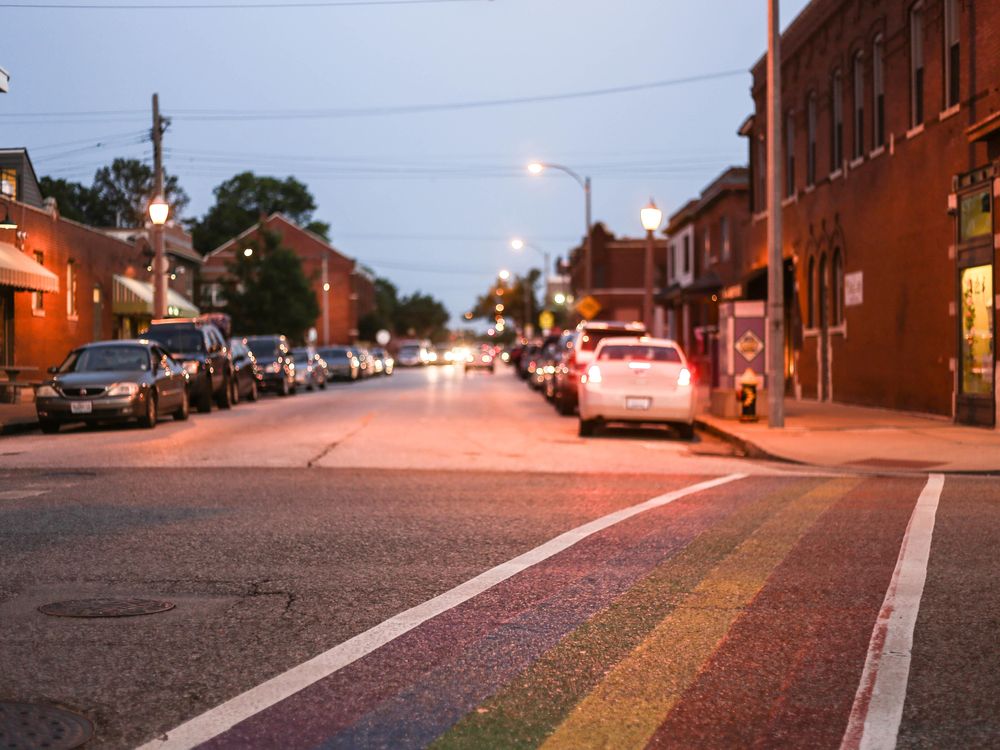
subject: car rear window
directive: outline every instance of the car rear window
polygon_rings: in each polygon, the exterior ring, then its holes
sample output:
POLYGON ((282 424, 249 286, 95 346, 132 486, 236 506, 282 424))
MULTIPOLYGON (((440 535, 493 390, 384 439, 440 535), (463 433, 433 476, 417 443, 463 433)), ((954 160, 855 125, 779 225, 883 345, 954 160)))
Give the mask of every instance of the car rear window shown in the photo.
POLYGON ((598 360, 621 361, 625 360, 676 363, 682 362, 680 353, 676 348, 667 346, 626 345, 610 345, 603 348, 598 356, 598 360))
POLYGON ((280 338, 269 336, 264 337, 247 337, 247 344, 249 348, 257 358, 266 357, 277 357, 280 338))
POLYGON ((200 330, 175 328, 167 326, 151 326, 145 337, 157 341, 172 353, 201 353, 205 351, 204 338, 200 330))
POLYGON ((594 351, 601 340, 611 337, 623 337, 634 336, 638 337, 644 335, 644 331, 634 331, 623 329, 592 329, 584 331, 580 341, 579 349, 582 351, 594 351))

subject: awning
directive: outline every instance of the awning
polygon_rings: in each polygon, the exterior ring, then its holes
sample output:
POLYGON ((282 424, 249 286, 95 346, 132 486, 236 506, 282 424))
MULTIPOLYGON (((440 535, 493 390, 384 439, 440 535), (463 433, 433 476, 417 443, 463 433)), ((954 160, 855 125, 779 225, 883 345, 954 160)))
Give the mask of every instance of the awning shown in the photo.
MULTIPOLYGON (((153 303, 153 286, 149 283, 119 275, 114 275, 112 310, 114 314, 129 315, 151 315, 153 303)), ((194 317, 199 315, 200 311, 192 302, 172 289, 168 288, 167 301, 168 312, 167 317, 194 317)))
POLYGON ((36 262, 10 243, 0 242, 0 286, 9 286, 19 290, 55 293, 59 291, 59 281, 56 275, 36 262))

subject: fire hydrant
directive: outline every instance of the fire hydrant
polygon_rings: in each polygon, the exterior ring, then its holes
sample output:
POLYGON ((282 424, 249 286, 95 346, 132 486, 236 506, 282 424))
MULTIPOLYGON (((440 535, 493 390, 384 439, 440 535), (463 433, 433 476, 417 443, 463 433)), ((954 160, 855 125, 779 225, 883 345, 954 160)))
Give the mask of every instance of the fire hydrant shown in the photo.
POLYGON ((751 368, 747 368, 738 380, 739 388, 737 392, 737 396, 740 402, 740 422, 755 422, 758 420, 757 409, 757 390, 758 378, 755 372, 751 368))

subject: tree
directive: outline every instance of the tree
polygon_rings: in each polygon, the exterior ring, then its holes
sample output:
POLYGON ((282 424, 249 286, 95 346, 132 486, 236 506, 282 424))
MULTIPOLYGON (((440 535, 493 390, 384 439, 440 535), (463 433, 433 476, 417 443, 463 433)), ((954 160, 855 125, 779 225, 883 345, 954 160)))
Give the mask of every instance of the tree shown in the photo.
POLYGON ((395 327, 394 322, 396 313, 399 303, 398 290, 394 284, 388 280, 377 276, 374 281, 375 303, 375 310, 362 317, 359 323, 359 338, 366 341, 372 341, 378 331, 384 329, 394 333, 395 327))
POLYGON ((233 329, 246 334, 282 333, 296 341, 304 341, 308 329, 314 325, 320 313, 317 297, 297 255, 282 245, 280 235, 262 230, 259 239, 247 244, 254 251, 249 257, 240 252, 229 266, 229 277, 223 286, 227 304, 226 311, 232 318, 233 329))
POLYGON ((526 323, 531 323, 537 327, 537 319, 540 309, 536 299, 536 287, 542 271, 532 268, 527 274, 515 277, 507 283, 499 282, 493 285, 483 294, 478 297, 471 310, 475 318, 482 318, 492 321, 497 317, 496 304, 504 304, 502 316, 507 319, 512 319, 523 329, 526 323), (502 290, 503 294, 497 294, 498 290, 502 290))
POLYGON ((93 223, 90 218, 94 210, 93 205, 93 190, 79 182, 73 182, 63 179, 57 179, 45 176, 39 180, 39 186, 43 196, 56 199, 59 212, 62 216, 71 220, 86 224, 93 223))
MULTIPOLYGON (((100 168, 95 174, 92 187, 91 209, 88 223, 96 226, 113 227, 142 227, 147 219, 147 206, 155 190, 155 176, 153 168, 139 160, 118 158, 113 161, 111 165, 100 168)), ((164 197, 170 205, 173 217, 181 216, 190 199, 180 186, 177 177, 164 174, 164 197)))
POLYGON ((394 329, 397 335, 442 340, 447 334, 447 324, 450 316, 445 306, 430 295, 423 294, 418 291, 411 295, 400 298, 394 317, 394 329))
POLYGON ((317 208, 314 198, 305 184, 290 176, 283 180, 268 176, 257 176, 253 172, 247 171, 236 175, 214 188, 215 202, 202 219, 192 223, 193 244, 201 253, 208 253, 253 225, 263 217, 279 211, 297 224, 329 241, 330 224, 313 220, 313 213, 317 208))

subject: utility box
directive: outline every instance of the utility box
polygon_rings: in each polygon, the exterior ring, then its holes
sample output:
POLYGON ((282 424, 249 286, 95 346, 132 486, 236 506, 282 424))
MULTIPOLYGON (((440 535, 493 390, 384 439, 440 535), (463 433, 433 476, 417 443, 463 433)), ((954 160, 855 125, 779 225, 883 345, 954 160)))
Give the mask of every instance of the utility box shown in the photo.
POLYGON ((718 361, 719 377, 718 386, 711 390, 710 412, 717 417, 736 419, 743 417, 743 384, 749 382, 748 371, 755 376, 754 388, 755 412, 757 418, 767 416, 767 385, 765 377, 767 336, 765 301, 730 301, 719 303, 719 350, 718 361))

